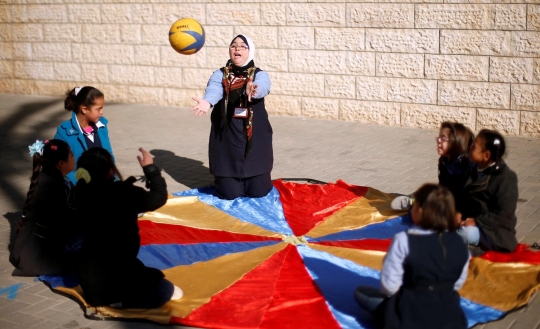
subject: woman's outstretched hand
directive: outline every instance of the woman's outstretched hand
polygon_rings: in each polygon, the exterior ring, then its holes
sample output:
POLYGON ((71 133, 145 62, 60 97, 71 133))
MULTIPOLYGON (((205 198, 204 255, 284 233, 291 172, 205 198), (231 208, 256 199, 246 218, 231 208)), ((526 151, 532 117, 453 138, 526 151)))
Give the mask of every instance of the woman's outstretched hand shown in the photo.
POLYGON ((192 99, 197 102, 197 105, 190 109, 191 112, 195 112, 194 115, 198 116, 202 116, 203 113, 207 115, 211 105, 209 102, 203 99, 194 97, 192 99))
POLYGON ((247 84, 246 85, 246 92, 248 99, 249 102, 251 102, 251 98, 255 96, 256 96, 257 92, 258 85, 253 83, 252 80, 248 80, 247 84))
POLYGON ((139 162, 141 167, 144 167, 148 165, 153 164, 153 156, 147 151, 140 147, 139 150, 142 154, 142 158, 141 156, 137 156, 137 158, 139 162))

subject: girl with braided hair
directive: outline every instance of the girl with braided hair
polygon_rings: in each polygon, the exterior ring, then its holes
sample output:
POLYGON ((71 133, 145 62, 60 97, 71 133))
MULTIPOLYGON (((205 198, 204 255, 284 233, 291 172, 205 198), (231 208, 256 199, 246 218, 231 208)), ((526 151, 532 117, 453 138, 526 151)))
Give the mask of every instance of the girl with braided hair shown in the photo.
POLYGON ((76 253, 67 252, 68 248, 79 235, 79 227, 74 208, 71 205, 70 198, 73 185, 65 176, 74 169, 74 156, 68 144, 61 140, 54 139, 46 142, 37 141, 30 148, 30 154, 33 158, 33 172, 29 189, 21 218, 16 229, 16 235, 13 248, 10 254, 9 261, 16 267, 12 275, 19 276, 32 276, 61 274, 74 269, 76 253))
POLYGON ((484 129, 479 132, 475 140, 469 159, 478 166, 473 171, 465 186, 465 204, 458 232, 463 238, 467 244, 479 246, 482 250, 493 250, 501 252, 512 252, 517 246, 516 232, 515 228, 517 220, 515 213, 517 205, 518 193, 517 175, 506 164, 502 158, 505 154, 506 144, 502 135, 496 131, 484 129))
POLYGON ((253 60, 255 52, 255 47, 251 39, 244 35, 237 35, 231 42, 229 48, 229 59, 224 67, 214 72, 210 78, 203 98, 193 98, 198 104, 191 109, 197 117, 207 113, 213 107, 211 118, 212 124, 209 141, 209 152, 210 172, 215 178, 216 191, 221 198, 230 200, 240 197, 262 197, 268 194, 273 187, 270 174, 273 166, 272 131, 265 106, 264 97, 270 93, 270 80, 268 74, 256 67, 253 60))

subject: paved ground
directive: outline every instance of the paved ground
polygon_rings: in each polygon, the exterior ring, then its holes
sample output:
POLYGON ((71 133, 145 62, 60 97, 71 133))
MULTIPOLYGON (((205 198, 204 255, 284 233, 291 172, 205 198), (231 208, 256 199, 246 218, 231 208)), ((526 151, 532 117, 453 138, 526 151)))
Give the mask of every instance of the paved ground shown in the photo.
MULTIPOLYGON (((423 183, 436 181, 436 155, 434 138, 438 132, 431 130, 421 130, 299 118, 271 117, 274 133, 275 163, 272 178, 310 178, 326 181, 341 179, 353 184, 370 186, 388 192, 410 193, 423 183)), ((0 94, 0 206, 0 253, 0 328, 33 328, 165 328, 160 325, 138 322, 100 321, 87 320, 76 303, 53 293, 41 283, 34 282, 33 278, 11 278, 12 267, 8 260, 8 249, 12 229, 19 217, 28 187, 32 164, 26 147, 38 139, 51 139, 58 124, 71 115, 62 110, 63 100, 58 98, 0 94)), ((142 146, 155 155, 155 162, 164 169, 170 193, 211 184, 213 178, 208 174, 207 141, 209 130, 209 117, 194 117, 187 109, 119 104, 106 104, 105 115, 109 120, 110 135, 119 168, 125 176, 142 174, 136 158, 138 146, 142 146)), ((518 241, 531 244, 540 240, 540 139, 508 138, 508 164, 518 173, 520 196, 518 212, 518 241)), ((474 328, 497 329, 501 328, 528 329, 540 327, 540 298, 533 298, 529 306, 510 314, 502 320, 474 328)), ((183 328, 177 325, 166 328, 183 328)))

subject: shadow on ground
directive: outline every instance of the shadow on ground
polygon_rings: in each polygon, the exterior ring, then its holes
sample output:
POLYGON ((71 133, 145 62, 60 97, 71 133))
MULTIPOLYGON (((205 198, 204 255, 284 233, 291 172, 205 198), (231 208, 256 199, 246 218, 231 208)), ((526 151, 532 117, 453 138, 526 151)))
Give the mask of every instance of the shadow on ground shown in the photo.
POLYGON ((155 157, 154 159, 155 163, 174 179, 177 182, 190 188, 195 188, 207 186, 214 184, 214 177, 209 173, 209 168, 205 167, 201 161, 179 156, 172 152, 167 150, 156 149, 149 152, 155 157))

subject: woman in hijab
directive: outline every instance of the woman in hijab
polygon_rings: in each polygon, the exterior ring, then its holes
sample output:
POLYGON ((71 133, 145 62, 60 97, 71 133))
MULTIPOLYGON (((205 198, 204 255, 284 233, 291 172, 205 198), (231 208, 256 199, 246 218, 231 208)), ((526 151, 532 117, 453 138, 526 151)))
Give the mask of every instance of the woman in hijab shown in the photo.
POLYGON ((272 130, 264 104, 264 97, 270 93, 270 80, 268 74, 256 67, 253 60, 255 52, 255 47, 251 39, 244 35, 238 35, 231 42, 229 48, 229 59, 224 67, 214 72, 210 78, 203 98, 193 98, 198 104, 191 109, 197 116, 208 114, 209 110, 213 108, 211 115, 211 130, 209 140, 209 149, 210 171, 215 178, 216 191, 221 198, 230 200, 240 197, 264 197, 272 189, 271 172, 273 165, 272 130))

